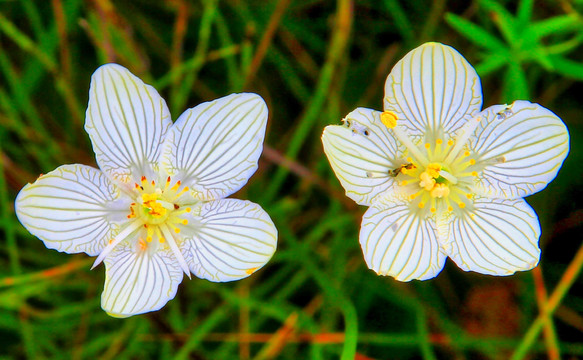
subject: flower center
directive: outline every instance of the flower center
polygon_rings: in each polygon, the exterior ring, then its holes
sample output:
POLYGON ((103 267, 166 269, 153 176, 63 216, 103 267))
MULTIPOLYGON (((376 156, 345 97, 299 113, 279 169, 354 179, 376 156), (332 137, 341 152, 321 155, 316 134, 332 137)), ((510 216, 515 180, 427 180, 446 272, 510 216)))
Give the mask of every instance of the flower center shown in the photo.
MULTIPOLYGON (((188 220, 183 216, 193 210, 189 207, 178 205, 180 198, 190 189, 186 186, 182 187, 180 181, 175 182, 171 187, 172 181, 169 176, 163 187, 158 186, 154 180, 148 181, 146 177, 142 176, 140 184, 136 183, 134 187, 135 197, 135 202, 131 203, 127 217, 131 222, 109 242, 96 259, 92 268, 96 266, 120 243, 137 231, 137 239, 133 244, 136 251, 152 253, 169 245, 183 271, 190 277, 190 271, 179 247, 182 242, 182 238, 175 235, 181 233, 181 227, 188 224, 188 220), (153 239, 158 240, 152 244, 153 239)), ((190 202, 194 204, 195 200, 191 198, 190 202)))
POLYGON ((170 186, 172 182, 169 176, 164 187, 158 187, 154 180, 148 181, 146 177, 142 177, 141 184, 135 184, 134 190, 137 194, 136 199, 130 206, 130 214, 126 217, 129 219, 135 218, 143 222, 144 226, 147 231, 146 242, 151 242, 153 238, 157 238, 160 243, 165 243, 165 234, 167 226, 177 234, 181 231, 179 225, 188 225, 188 220, 180 216, 191 211, 190 207, 182 208, 176 202, 189 188, 185 186, 181 188, 181 182, 177 181, 173 186, 170 186))
POLYGON ((141 198, 142 199, 143 207, 146 211, 148 215, 155 219, 165 218, 168 211, 165 206, 168 202, 160 201, 160 195, 155 193, 153 194, 143 194, 141 198))
POLYGON ((459 130, 455 139, 445 139, 441 137, 431 138, 425 137, 427 142, 420 144, 409 137, 406 131, 397 126, 397 116, 388 110, 381 114, 381 121, 407 149, 404 155, 409 155, 398 168, 389 170, 389 175, 395 178, 403 193, 410 200, 411 208, 425 216, 429 216, 435 213, 458 211, 471 209, 473 196, 473 185, 481 168, 476 164, 476 160, 472 157, 467 145, 469 139, 478 125, 479 119, 472 119, 459 130))

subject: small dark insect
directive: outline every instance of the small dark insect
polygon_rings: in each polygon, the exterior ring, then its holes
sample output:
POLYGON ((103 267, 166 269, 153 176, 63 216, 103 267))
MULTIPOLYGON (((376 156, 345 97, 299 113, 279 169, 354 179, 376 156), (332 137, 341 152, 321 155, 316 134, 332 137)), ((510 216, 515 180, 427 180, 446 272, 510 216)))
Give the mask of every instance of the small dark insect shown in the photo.
POLYGON ((496 113, 496 119, 499 120, 503 120, 513 115, 513 112, 510 106, 506 106, 504 110, 501 111, 496 113))
POLYGON ((395 177, 399 175, 403 169, 405 169, 410 170, 415 168, 415 165, 412 163, 406 163, 408 164, 404 164, 393 170, 389 170, 388 172, 390 176, 395 177))

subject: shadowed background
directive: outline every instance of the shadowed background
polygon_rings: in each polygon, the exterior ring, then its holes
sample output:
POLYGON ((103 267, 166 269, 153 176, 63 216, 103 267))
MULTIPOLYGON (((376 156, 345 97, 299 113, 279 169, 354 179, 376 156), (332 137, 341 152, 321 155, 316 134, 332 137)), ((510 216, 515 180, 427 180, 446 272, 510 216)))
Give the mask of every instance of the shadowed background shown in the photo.
POLYGON ((362 0, 199 1, 15 0, 0 3, 0 359, 45 358, 90 359, 461 359, 551 359, 583 357, 583 292, 579 275, 583 265, 581 196, 582 188, 583 0, 372 1, 362 0), (197 279, 182 281, 176 298, 159 311, 122 320, 110 318, 99 307, 104 267, 89 271, 92 259, 84 255, 69 255, 49 250, 18 223, 12 202, 22 186, 62 164, 79 163, 96 166, 89 140, 83 129, 90 77, 99 64, 117 61, 162 93, 175 120, 186 108, 235 92, 254 91, 266 99, 270 112, 265 145, 258 171, 236 197, 257 202, 270 214, 279 231, 278 252, 264 268, 243 281, 219 284, 197 279), (483 85, 484 107, 523 98, 547 107, 564 120, 571 133, 571 152, 557 178, 543 191, 526 199, 540 215, 542 259, 537 269, 505 278, 463 272, 449 260, 441 274, 431 281, 402 283, 367 270, 358 241, 359 222, 365 210, 346 198, 323 153, 320 137, 324 125, 337 124, 349 111, 361 106, 382 110, 383 85, 391 68, 404 54, 426 41, 438 41, 454 47, 475 66, 483 85))

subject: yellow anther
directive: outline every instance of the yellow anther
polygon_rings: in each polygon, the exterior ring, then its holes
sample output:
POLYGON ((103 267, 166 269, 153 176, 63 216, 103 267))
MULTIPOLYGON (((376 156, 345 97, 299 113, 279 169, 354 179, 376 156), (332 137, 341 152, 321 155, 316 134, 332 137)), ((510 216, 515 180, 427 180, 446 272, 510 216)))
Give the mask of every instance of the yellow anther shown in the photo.
POLYGON ((436 198, 448 197, 450 191, 448 186, 444 184, 436 184, 430 192, 431 197, 436 198))
POLYGON ((418 195, 416 194, 412 194, 408 197, 412 200, 418 195))
POLYGON ((159 243, 164 243, 165 241, 166 240, 162 237, 159 237, 159 243))
POLYGON ((184 210, 187 212, 191 212, 191 208, 189 207, 184 210))
POLYGON ((471 200, 473 197, 473 195, 468 193, 467 195, 466 193, 466 197, 471 200))
POLYGON ((470 155, 470 152, 469 151, 465 151, 464 154, 465 158, 466 157, 470 155))
POLYGON ((420 208, 424 208, 425 204, 423 202, 419 202, 418 207, 420 208))
POLYGON ((181 183, 180 179, 179 181, 177 181, 175 185, 170 189, 173 191, 179 190, 177 189, 180 187, 181 183))
POLYGON ((175 233, 178 233, 176 234, 180 233, 181 230, 180 229, 176 227, 177 228, 174 228, 175 233))
POLYGON ((183 225, 187 225, 188 224, 188 220, 187 219, 183 219, 182 222, 183 225))
POLYGON ((470 165, 475 165, 476 161, 475 159, 470 159, 469 161, 470 165))
POLYGON ((414 160, 410 157, 407 157, 406 161, 407 159, 407 162, 412 163, 413 161, 414 160))
POLYGON ((474 170, 471 174, 472 176, 477 177, 478 175, 479 174, 475 171, 474 170))
POLYGON ((454 143, 454 141, 450 139, 451 140, 448 140, 447 144, 448 146, 452 146, 454 143))
POLYGON ((439 145, 443 143, 443 140, 441 139, 437 139, 436 142, 437 145, 439 145))
POLYGON ((429 143, 425 143, 424 146, 427 150, 428 149, 430 148, 430 144, 429 143))
POLYGON ((420 175, 420 179, 419 186, 423 188, 428 191, 432 190, 436 183, 435 179, 426 171, 420 175))
POLYGON ((436 209, 433 207, 431 207, 430 210, 433 214, 434 213, 436 212, 436 209))
POLYGON ((466 204, 462 202, 459 202, 458 205, 460 208, 465 208, 466 204))
POLYGON ((439 177, 439 173, 441 169, 441 165, 434 163, 427 165, 426 171, 430 176, 434 178, 438 178, 439 177))
POLYGON ((452 206, 448 206, 448 210, 449 212, 453 211, 453 207, 452 206))
POLYGON ((380 116, 381 122, 388 128, 392 129, 396 126, 397 122, 397 118, 396 114, 390 111, 384 111, 380 116))
POLYGON ((152 242, 152 237, 151 236, 147 236, 146 239, 147 242, 152 242))

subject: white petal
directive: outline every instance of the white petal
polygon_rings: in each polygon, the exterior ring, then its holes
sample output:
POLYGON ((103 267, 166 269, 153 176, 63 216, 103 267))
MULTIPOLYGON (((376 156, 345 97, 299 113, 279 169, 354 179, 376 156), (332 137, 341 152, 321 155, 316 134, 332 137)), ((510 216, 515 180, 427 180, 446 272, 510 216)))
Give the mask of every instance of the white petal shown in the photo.
POLYGON ((258 205, 252 202, 235 199, 223 199, 205 203, 202 207, 200 216, 191 222, 190 230, 192 237, 187 237, 185 230, 180 234, 184 234, 183 252, 193 274, 197 276, 211 281, 220 282, 236 280, 247 277, 267 263, 275 251, 277 242, 277 231, 268 214, 258 205))
POLYGON ((381 275, 386 275, 394 277, 400 281, 409 281, 414 279, 425 280, 435 277, 443 268, 446 257, 441 251, 437 240, 435 222, 431 219, 422 219, 409 209, 410 204, 383 199, 372 206, 366 211, 363 217, 359 238, 366 262, 369 268, 381 275))
POLYGON ((247 93, 229 95, 219 99, 201 104, 184 112, 178 119, 169 132, 164 144, 161 162, 162 169, 169 175, 177 178, 197 192, 197 197, 201 200, 211 200, 223 198, 239 190, 257 169, 257 162, 262 150, 268 113, 266 104, 259 95, 247 93))
POLYGON ((449 234, 450 246, 445 247, 450 253, 448 254, 457 265, 464 270, 494 275, 510 275, 517 271, 529 270, 537 265, 540 255, 538 244, 540 233, 540 226, 536 213, 523 199, 509 200, 483 198, 474 203, 473 215, 466 213, 461 217, 454 217, 449 226, 449 234))
POLYGON ((470 141, 470 148, 478 154, 477 163, 486 165, 476 187, 477 191, 487 197, 506 198, 516 198, 528 196, 543 189, 556 175, 569 151, 569 135, 565 125, 555 114, 540 105, 524 101, 516 101, 511 106, 499 105, 490 107, 482 112, 482 120, 480 126, 476 131, 476 137, 470 141))
POLYGON ((473 68, 460 53, 451 47, 438 43, 426 43, 410 52, 394 66, 385 83, 384 108, 396 113, 400 120, 400 124, 406 127, 411 135, 424 135, 426 132, 432 134, 441 129, 447 133, 452 134, 481 109, 482 99, 480 79, 473 68))
POLYGON ((158 161, 162 142, 168 129, 172 123, 167 105, 154 88, 146 84, 122 66, 115 64, 106 64, 97 69, 93 75, 91 82, 85 128, 91 139, 99 167, 112 178, 125 183, 138 181, 142 175, 149 177, 153 176, 152 169, 158 161))
POLYGON ((361 205, 370 205, 376 196, 390 188, 395 183, 394 178, 389 175, 389 171, 394 170, 403 164, 398 163, 398 150, 396 141, 389 133, 387 128, 383 125, 380 119, 381 112, 363 108, 358 108, 343 118, 344 126, 332 125, 325 128, 322 137, 324 151, 337 177, 346 191, 346 195, 361 205))
POLYGON ((110 315, 116 317, 126 317, 147 312, 158 310, 176 295, 177 288, 183 278, 183 273, 172 252, 168 250, 159 249, 154 251, 138 249, 136 245, 126 241, 116 247, 104 261, 106 268, 106 278, 101 300, 102 308, 110 315))
POLYGON ((84 252, 92 256, 97 255, 105 245, 108 239, 113 238, 118 231, 120 224, 126 221, 131 199, 123 195, 109 180, 102 172, 89 166, 75 164, 73 165, 64 165, 47 174, 41 176, 35 183, 26 185, 16 197, 15 208, 18 218, 28 231, 42 240, 47 248, 69 253, 75 253, 84 252))

